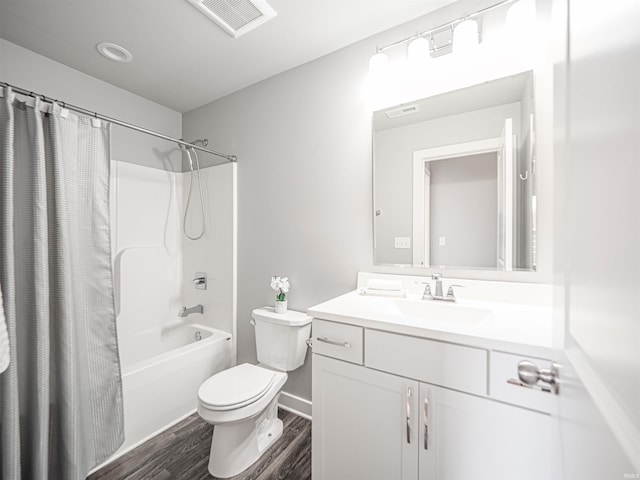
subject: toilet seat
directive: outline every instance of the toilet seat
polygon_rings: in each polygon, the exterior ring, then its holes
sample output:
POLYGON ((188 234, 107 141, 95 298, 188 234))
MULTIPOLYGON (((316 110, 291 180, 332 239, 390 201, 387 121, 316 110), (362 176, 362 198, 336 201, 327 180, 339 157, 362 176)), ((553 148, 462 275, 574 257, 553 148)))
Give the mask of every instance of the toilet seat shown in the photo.
POLYGON ((246 363, 223 371, 211 377, 202 384, 198 392, 199 399, 203 406, 211 410, 222 411, 237 409, 255 402, 265 395, 272 385, 276 376, 276 372, 260 367, 246 363))

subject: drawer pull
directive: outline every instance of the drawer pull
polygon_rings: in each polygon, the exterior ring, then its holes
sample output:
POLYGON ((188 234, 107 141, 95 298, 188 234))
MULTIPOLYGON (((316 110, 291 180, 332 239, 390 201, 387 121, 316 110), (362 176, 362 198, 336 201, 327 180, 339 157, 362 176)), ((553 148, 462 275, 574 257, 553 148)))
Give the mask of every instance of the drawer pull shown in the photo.
POLYGON ((428 418, 429 403, 427 398, 425 398, 424 401, 424 409, 423 413, 424 419, 423 417, 424 427, 424 449, 428 451, 428 429, 429 425, 428 418))
POLYGON ((331 340, 326 337, 316 337, 319 342, 325 343, 336 346, 346 348, 351 348, 351 344, 347 342, 344 342, 331 340))
POLYGON ((549 393, 553 392, 552 391, 551 387, 544 386, 535 384, 536 385, 532 385, 526 384, 516 379, 508 379, 507 382, 509 384, 534 390, 549 393))
POLYGON ((411 395, 412 397, 411 387, 407 387, 406 404, 406 427, 407 443, 410 444, 411 442, 411 430, 410 426, 411 416, 411 395))

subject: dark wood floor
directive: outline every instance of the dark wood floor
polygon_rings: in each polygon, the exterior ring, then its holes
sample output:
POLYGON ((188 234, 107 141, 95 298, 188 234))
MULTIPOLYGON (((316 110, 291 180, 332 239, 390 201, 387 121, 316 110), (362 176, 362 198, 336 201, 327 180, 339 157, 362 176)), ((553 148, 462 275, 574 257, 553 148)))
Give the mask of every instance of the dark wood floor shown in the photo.
MULTIPOLYGON (((155 437, 91 475, 87 480, 210 480, 216 478, 209 475, 207 468, 213 428, 195 414, 155 437)), ((311 480, 311 422, 303 418, 280 409, 278 414, 284 424, 284 433, 254 465, 232 480, 311 480)))

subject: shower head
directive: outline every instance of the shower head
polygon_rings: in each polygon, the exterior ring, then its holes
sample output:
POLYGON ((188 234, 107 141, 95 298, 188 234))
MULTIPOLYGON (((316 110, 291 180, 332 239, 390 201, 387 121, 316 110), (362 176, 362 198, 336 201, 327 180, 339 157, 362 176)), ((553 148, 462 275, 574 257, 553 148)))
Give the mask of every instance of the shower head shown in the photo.
MULTIPOLYGON (((199 144, 205 147, 208 145, 208 139, 204 138, 205 139, 196 139, 188 143, 192 145, 196 145, 197 146, 199 144)), ((189 147, 181 143, 178 144, 181 150, 186 151, 189 147)), ((180 140, 184 142, 185 141, 182 137, 180 140)))

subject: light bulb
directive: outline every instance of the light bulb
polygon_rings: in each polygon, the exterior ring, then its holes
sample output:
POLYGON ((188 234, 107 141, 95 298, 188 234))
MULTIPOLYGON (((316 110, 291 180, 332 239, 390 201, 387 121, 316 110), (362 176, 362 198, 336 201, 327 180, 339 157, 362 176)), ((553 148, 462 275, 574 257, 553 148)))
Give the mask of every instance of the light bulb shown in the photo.
POLYGON ((386 72, 388 64, 388 59, 387 55, 381 52, 378 52, 371 57, 369 63, 369 74, 374 76, 378 76, 386 72))
POLYGON ((506 41, 530 41, 535 32, 536 12, 535 3, 531 0, 520 0, 509 7, 506 16, 506 23, 505 27, 510 38, 506 41))
POLYGON ((430 49, 429 42, 426 38, 422 37, 418 37, 409 43, 407 51, 407 59, 410 65, 415 66, 422 66, 429 60, 430 56, 430 49))
POLYGON ((478 26, 477 22, 471 19, 467 19, 458 24, 455 28, 453 34, 453 53, 457 55, 465 55, 471 53, 478 46, 479 42, 478 26))

